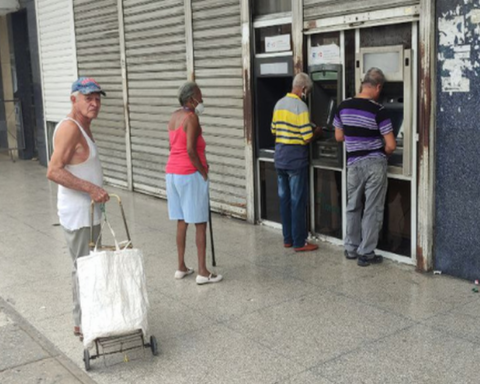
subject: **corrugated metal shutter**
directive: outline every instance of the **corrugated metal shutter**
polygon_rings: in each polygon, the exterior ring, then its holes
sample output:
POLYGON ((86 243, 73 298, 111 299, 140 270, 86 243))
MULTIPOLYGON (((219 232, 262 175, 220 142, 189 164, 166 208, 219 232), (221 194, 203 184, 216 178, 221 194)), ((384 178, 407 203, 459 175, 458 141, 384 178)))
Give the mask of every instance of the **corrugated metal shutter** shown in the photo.
POLYGON ((304 0, 304 20, 307 21, 336 16, 345 16, 351 14, 370 11, 383 10, 395 7, 418 5, 421 0, 357 0, 353 1, 349 0, 304 0))
POLYGON ((195 78, 202 90, 205 107, 205 112, 200 118, 207 146, 207 156, 210 166, 210 178, 211 184, 210 193, 212 205, 215 209, 242 217, 246 217, 246 194, 245 145, 243 119, 243 92, 241 27, 240 20, 240 2, 236 0, 192 0, 195 78))
POLYGON ((106 92, 108 96, 103 98, 101 111, 98 118, 92 124, 92 130, 98 146, 103 167, 105 181, 110 184, 124 187, 128 187, 127 176, 124 101, 123 100, 118 22, 117 0, 74 0, 74 9, 78 68, 79 76, 94 77, 106 92))
POLYGON ((41 67, 45 115, 47 121, 57 122, 63 118, 69 113, 71 108, 70 97, 71 82, 75 81, 77 75, 76 70, 75 44, 73 30, 73 10, 69 1, 61 0, 37 0, 36 4, 37 8, 37 15, 39 38, 39 46, 41 61, 41 67))
POLYGON ((185 29, 184 4, 183 0, 124 0, 124 16, 130 123, 131 134, 133 186, 135 190, 165 196, 165 167, 169 153, 169 142, 167 125, 172 112, 179 107, 176 96, 178 88, 187 79, 186 64, 185 29))

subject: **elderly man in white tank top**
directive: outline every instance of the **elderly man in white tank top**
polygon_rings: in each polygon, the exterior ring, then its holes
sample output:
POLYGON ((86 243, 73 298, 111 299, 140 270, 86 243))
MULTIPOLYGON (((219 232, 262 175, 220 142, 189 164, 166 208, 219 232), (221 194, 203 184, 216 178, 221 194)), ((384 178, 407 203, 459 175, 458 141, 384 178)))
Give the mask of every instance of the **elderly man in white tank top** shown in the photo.
MULTIPOLYGON (((101 106, 101 95, 106 95, 97 82, 91 78, 81 78, 73 83, 71 96, 72 110, 66 118, 59 122, 55 129, 53 139, 54 150, 48 167, 47 178, 59 185, 57 206, 60 223, 63 228, 73 263, 72 277, 74 330, 75 336, 81 336, 81 311, 78 294, 78 282, 76 272, 76 261, 78 257, 89 255, 90 225, 90 204, 92 199, 97 203, 102 203, 109 200, 109 195, 103 188, 103 175, 97 148, 92 135, 90 127, 92 120, 97 117, 101 106)), ((98 237, 100 230, 101 211, 97 204, 94 215, 94 241, 98 237)))

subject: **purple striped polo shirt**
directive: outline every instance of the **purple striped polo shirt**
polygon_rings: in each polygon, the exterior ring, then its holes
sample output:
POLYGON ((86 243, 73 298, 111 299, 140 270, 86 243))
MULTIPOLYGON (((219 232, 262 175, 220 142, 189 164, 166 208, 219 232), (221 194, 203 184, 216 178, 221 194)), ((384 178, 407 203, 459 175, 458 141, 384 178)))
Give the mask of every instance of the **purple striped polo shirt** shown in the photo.
POLYGON ((339 105, 334 120, 334 126, 339 129, 343 130, 347 155, 347 165, 351 165, 365 158, 371 158, 386 157, 384 150, 384 144, 382 136, 387 134, 393 131, 392 123, 385 108, 373 100, 360 98, 351 98, 345 100, 339 105))

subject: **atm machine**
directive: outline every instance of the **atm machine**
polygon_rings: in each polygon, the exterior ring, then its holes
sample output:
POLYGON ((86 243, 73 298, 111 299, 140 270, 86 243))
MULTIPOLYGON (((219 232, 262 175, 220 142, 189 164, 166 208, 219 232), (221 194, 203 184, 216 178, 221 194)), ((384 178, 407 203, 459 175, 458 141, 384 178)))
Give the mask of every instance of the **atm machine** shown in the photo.
POLYGON ((397 144, 397 148, 395 152, 389 159, 389 173, 402 175, 406 177, 411 176, 412 168, 412 158, 411 154, 412 150, 411 142, 412 138, 412 102, 413 98, 411 78, 411 52, 400 45, 394 46, 367 48, 361 48, 357 55, 356 76, 356 88, 359 89, 366 72, 372 67, 380 68, 384 73, 386 78, 386 82, 384 86, 378 102, 384 105, 392 121, 395 136, 397 144))
POLYGON ((320 138, 312 144, 311 159, 313 164, 322 164, 341 168, 343 165, 343 152, 341 143, 337 143, 335 139, 335 131, 333 123, 338 104, 342 101, 343 86, 342 85, 342 66, 337 64, 323 64, 319 65, 314 65, 309 67, 309 74, 312 80, 313 84, 310 100, 310 114, 312 122, 321 127, 323 132, 320 138))
POLYGON ((271 123, 275 104, 291 90, 293 79, 293 62, 291 56, 279 56, 281 57, 255 58, 254 65, 254 87, 255 93, 254 106, 256 141, 256 159, 258 192, 257 193, 257 203, 259 207, 260 220, 273 223, 281 223, 280 206, 278 191, 277 176, 274 163, 275 139, 271 132, 271 123))
POLYGON ((311 225, 315 232, 321 234, 342 239, 342 173, 344 160, 342 143, 338 143, 335 138, 335 130, 333 123, 338 104, 342 101, 343 87, 342 64, 318 64, 309 66, 308 71, 313 83, 313 87, 310 99, 310 114, 312 122, 322 128, 322 135, 311 144, 310 179, 312 184, 311 191, 311 199, 313 203, 311 215, 311 225))
POLYGON ((414 125, 413 112, 415 96, 412 81, 412 68, 411 49, 405 49, 402 45, 391 46, 360 48, 356 58, 356 89, 360 88, 361 82, 369 68, 374 67, 380 68, 384 73, 387 79, 378 102, 384 105, 388 112, 392 121, 397 148, 388 161, 388 186, 383 226, 380 236, 379 249, 406 256, 411 256, 412 228, 412 210, 416 209, 412 201, 412 188, 414 188, 412 174, 413 155, 414 151, 413 130, 414 125))

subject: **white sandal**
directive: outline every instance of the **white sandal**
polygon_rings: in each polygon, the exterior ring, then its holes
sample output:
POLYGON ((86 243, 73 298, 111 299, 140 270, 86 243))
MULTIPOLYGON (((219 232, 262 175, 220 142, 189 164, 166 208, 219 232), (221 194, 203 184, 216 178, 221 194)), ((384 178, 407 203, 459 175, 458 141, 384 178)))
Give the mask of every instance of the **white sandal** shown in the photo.
POLYGON ((196 283, 199 285, 201 285, 211 283, 215 283, 220 282, 223 278, 223 276, 222 275, 218 275, 210 274, 208 277, 200 275, 197 275, 196 279, 196 283))
POLYGON ((177 270, 175 273, 175 279, 182 279, 187 276, 193 274, 194 270, 195 269, 187 268, 187 271, 183 271, 177 270))

